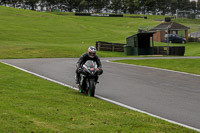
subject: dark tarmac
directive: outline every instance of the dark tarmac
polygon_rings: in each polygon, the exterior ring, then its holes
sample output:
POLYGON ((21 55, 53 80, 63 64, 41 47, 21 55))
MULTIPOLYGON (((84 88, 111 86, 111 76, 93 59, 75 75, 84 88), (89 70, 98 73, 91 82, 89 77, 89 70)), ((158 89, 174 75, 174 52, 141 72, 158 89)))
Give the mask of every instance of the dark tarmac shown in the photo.
MULTIPOLYGON (((198 76, 162 70, 135 66, 106 62, 106 60, 122 59, 124 58, 102 58, 103 69, 104 71, 103 75, 99 79, 99 83, 96 88, 96 95, 113 100, 138 109, 170 120, 190 126, 195 128, 200 129, 200 76, 198 76)), ((76 58, 58 58, 52 59, 18 59, 0 60, 2 61, 22 68, 27 70, 58 81, 72 86, 77 87, 75 83, 74 77, 75 73, 75 66, 78 59, 76 58)), ((166 58, 162 57, 148 57, 148 59, 156 58, 161 59, 166 58)), ((200 57, 185 57, 188 58, 200 58, 200 57)))

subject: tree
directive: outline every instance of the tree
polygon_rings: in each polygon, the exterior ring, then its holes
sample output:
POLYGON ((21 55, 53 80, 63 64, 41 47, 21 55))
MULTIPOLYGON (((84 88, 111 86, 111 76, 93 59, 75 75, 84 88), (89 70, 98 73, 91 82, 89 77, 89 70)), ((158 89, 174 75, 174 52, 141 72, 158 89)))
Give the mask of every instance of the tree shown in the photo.
POLYGON ((182 0, 183 4, 183 10, 190 10, 191 9, 190 0, 182 0))
POLYGON ((47 2, 46 4, 46 0, 40 0, 39 3, 41 13, 44 9, 45 6, 46 8, 47 2))
POLYGON ((104 6, 104 4, 102 0, 94 0, 93 3, 93 8, 97 10, 95 11, 98 13, 100 13, 100 12, 104 6))
POLYGON ((122 6, 122 1, 120 0, 111 0, 110 10, 111 9, 112 11, 113 9, 115 13, 118 13, 119 9, 121 12, 122 6))
MULTIPOLYGON (((159 11, 162 11, 163 16, 164 15, 168 12, 169 12, 171 4, 170 5, 171 1, 172 0, 157 0, 157 2, 156 6, 159 11)), ((178 1, 174 1, 175 3, 178 1)), ((175 6, 175 8, 176 8, 176 7, 175 6)))
POLYGON ((13 7, 16 8, 17 4, 19 1, 17 0, 9 0, 9 4, 12 4, 13 7))
POLYGON ((170 12, 171 10, 172 14, 175 14, 177 9, 178 3, 178 1, 176 0, 171 0, 170 5, 170 12))
POLYGON ((122 0, 122 9, 123 13, 127 13, 129 6, 129 0, 122 0))
POLYGON ((198 0, 197 5, 197 13, 200 9, 200 0, 198 0))
POLYGON ((25 4, 29 5, 31 9, 31 10, 35 10, 36 4, 36 2, 37 4, 39 0, 25 0, 25 4))
POLYGON ((60 2, 59 2, 61 6, 61 10, 63 6, 67 9, 64 10, 66 11, 72 12, 72 8, 73 10, 75 7, 75 2, 77 1, 71 0, 60 0, 60 2))
POLYGON ((142 12, 142 14, 145 14, 145 7, 146 9, 145 5, 145 1, 143 0, 138 0, 138 10, 142 12))
POLYGON ((106 11, 107 13, 108 8, 109 10, 110 4, 110 0, 102 0, 103 6, 103 7, 106 11))
POLYGON ((197 9, 196 6, 197 5, 196 1, 191 1, 191 8, 195 13, 197 9))
POLYGON ((177 9, 182 10, 189 10, 190 6, 190 0, 177 0, 177 9))
POLYGON ((77 12, 81 12, 83 9, 81 5, 82 0, 74 0, 74 8, 76 11, 77 12))
POLYGON ((127 4, 128 8, 129 9, 127 9, 130 14, 134 14, 135 12, 138 8, 138 0, 128 0, 126 4, 127 4))
POLYGON ((0 0, 0 5, 6 5, 6 1, 8 0, 0 0))
POLYGON ((123 11, 125 13, 135 13, 135 11, 140 11, 144 14, 147 12, 155 13, 161 10, 163 14, 164 14, 168 12, 172 12, 172 14, 175 14, 177 9, 182 10, 191 10, 191 9, 197 12, 200 8, 200 0, 198 0, 198 3, 194 2, 190 2, 190 0, 0 0, 0 5, 4 5, 7 6, 7 5, 15 7, 27 8, 27 7, 33 10, 37 9, 37 5, 41 7, 41 12, 45 6, 47 9, 58 8, 62 11, 67 11, 71 12, 74 9, 79 12, 85 11, 86 9, 89 13, 91 9, 94 9, 98 13, 102 11, 102 9, 106 10, 110 9, 114 11, 116 13, 123 11))
MULTIPOLYGON (((148 12, 155 12, 156 8, 157 8, 156 5, 156 0, 146 0, 145 4, 146 8, 145 10, 148 12)), ((159 0, 157 0, 157 1, 158 1, 159 0)))
POLYGON ((92 0, 84 0, 85 2, 85 7, 87 7, 88 13, 89 13, 92 6, 93 6, 93 2, 95 1, 92 0))

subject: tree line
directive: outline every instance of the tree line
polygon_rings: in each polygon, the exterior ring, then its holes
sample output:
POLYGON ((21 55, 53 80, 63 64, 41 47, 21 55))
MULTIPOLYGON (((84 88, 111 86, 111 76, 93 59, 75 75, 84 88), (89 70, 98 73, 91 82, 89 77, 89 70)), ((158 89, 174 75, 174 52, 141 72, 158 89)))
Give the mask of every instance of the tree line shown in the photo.
POLYGON ((177 9, 182 10, 192 10, 196 13, 200 8, 200 0, 197 2, 194 1, 190 2, 190 0, 0 0, 0 5, 9 6, 16 8, 20 8, 34 10, 38 10, 43 11, 51 9, 58 9, 63 12, 73 12, 71 11, 80 12, 89 12, 93 11, 96 13, 108 12, 117 13, 127 13, 134 14, 138 13, 145 14, 151 13, 149 14, 156 14, 161 13, 164 15, 168 13, 170 13, 175 14, 177 9))

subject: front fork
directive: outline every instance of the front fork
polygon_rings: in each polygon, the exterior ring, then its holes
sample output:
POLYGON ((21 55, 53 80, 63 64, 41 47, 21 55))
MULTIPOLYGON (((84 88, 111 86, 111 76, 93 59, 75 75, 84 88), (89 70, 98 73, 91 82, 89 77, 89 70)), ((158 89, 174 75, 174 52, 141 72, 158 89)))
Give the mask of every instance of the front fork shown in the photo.
POLYGON ((79 79, 80 83, 81 87, 83 84, 84 79, 86 76, 82 74, 80 74, 80 81, 79 79))
POLYGON ((81 73, 80 78, 79 82, 80 80, 80 84, 82 87, 84 80, 84 78, 86 80, 86 85, 87 83, 87 89, 89 86, 89 80, 94 80, 95 81, 95 85, 98 81, 98 76, 93 79, 90 79, 86 78, 86 79, 85 78, 86 77, 86 76, 82 74, 81 73))

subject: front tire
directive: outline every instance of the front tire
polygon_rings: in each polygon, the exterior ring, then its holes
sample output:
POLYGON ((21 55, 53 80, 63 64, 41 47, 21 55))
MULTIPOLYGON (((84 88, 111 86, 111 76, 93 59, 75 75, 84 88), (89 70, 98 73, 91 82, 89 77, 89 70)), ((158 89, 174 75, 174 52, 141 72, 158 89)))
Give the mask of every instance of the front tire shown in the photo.
POLYGON ((95 81, 94 80, 90 80, 89 83, 89 84, 88 96, 94 97, 95 91, 95 81))

